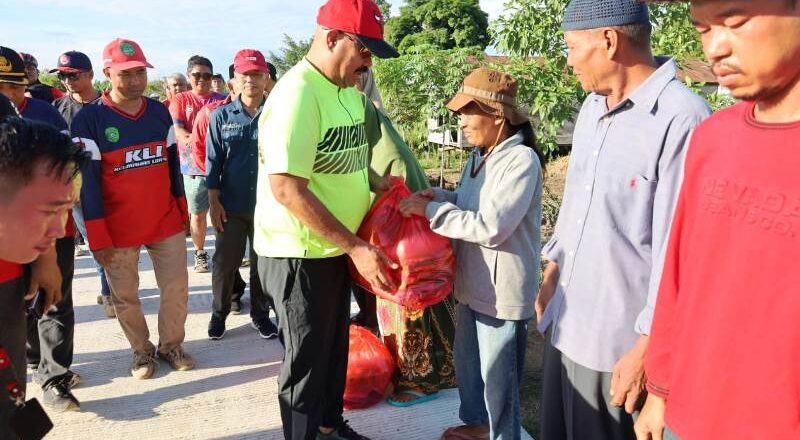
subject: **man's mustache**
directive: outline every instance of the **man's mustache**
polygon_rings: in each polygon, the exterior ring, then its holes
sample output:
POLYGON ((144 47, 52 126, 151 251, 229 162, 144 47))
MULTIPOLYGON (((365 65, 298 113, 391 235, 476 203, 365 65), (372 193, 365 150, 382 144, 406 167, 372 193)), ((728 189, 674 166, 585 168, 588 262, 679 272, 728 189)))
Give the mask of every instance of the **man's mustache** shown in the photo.
POLYGON ((712 64, 712 71, 718 75, 717 73, 719 69, 723 69, 729 71, 739 74, 743 73, 740 67, 731 63, 722 61, 724 62, 716 62, 712 64))

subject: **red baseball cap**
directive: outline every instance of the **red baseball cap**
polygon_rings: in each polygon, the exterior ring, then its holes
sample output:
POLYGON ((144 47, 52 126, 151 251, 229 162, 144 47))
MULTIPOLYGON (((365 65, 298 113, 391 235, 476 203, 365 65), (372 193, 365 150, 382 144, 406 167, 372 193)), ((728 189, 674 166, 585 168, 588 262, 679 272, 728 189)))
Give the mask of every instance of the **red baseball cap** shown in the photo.
POLYGON ((116 38, 105 46, 103 53, 103 68, 113 68, 119 70, 126 70, 138 67, 143 67, 152 68, 153 66, 147 61, 143 52, 138 44, 132 40, 116 38))
POLYGON ((371 0, 328 0, 319 10, 317 22, 321 26, 357 35, 361 43, 365 46, 376 56, 380 58, 393 58, 399 56, 397 50, 386 42, 383 35, 384 21, 383 15, 377 5, 371 0))
POLYGON ((257 70, 262 72, 269 73, 269 69, 266 61, 263 55, 260 51, 253 49, 242 49, 235 54, 234 61, 234 71, 241 74, 251 71, 257 70))

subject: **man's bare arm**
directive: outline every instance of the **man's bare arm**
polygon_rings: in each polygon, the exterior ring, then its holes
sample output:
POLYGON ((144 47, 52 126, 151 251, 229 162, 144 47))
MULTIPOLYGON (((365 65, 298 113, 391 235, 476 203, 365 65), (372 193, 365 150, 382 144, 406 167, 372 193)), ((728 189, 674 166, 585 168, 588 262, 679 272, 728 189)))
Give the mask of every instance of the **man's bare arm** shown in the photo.
POLYGON ((274 174, 269 176, 270 183, 273 194, 277 201, 287 208, 296 218, 318 235, 323 237, 340 248, 349 255, 360 274, 374 287, 390 292, 396 288, 385 266, 393 268, 398 267, 377 248, 364 241, 348 230, 341 222, 337 220, 308 188, 308 180, 303 178, 286 174, 274 174))

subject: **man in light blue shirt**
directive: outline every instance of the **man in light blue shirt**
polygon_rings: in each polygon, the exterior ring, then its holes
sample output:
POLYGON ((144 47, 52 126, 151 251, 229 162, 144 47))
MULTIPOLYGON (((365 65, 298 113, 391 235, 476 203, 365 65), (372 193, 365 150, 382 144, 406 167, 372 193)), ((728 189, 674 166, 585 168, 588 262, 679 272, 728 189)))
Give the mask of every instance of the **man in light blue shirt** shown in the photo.
POLYGON ((650 47, 650 26, 647 6, 634 0, 572 0, 566 11, 564 30, 569 53, 568 62, 588 95, 576 123, 564 197, 554 234, 542 252, 549 261, 536 305, 540 331, 546 331, 541 436, 546 439, 634 439, 632 413, 639 409, 644 388, 643 362, 670 223, 682 180, 683 162, 692 130, 710 113, 705 102, 676 79, 677 68, 674 60, 653 58, 650 47))
MULTIPOLYGON (((240 282, 239 269, 248 241, 253 242, 258 164, 258 121, 265 102, 265 91, 271 83, 270 67, 261 52, 253 49, 242 49, 234 57, 234 75, 232 82, 240 95, 230 102, 217 108, 210 114, 207 135, 205 139, 207 183, 211 222, 216 231, 216 245, 212 268, 212 292, 214 297, 208 331, 209 339, 221 339, 226 332, 225 321, 230 311, 236 285, 240 282)), ((250 266, 251 325, 264 340, 276 337, 278 333, 277 327, 269 318, 269 309, 274 307, 271 298, 264 292, 256 269, 256 253, 249 248, 250 266)))

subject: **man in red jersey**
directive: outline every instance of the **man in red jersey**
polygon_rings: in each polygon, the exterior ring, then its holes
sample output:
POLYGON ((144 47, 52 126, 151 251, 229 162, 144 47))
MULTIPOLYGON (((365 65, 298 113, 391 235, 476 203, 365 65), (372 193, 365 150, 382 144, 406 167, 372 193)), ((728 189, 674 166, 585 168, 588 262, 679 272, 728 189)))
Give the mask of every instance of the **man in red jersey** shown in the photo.
POLYGON ((743 102, 715 114, 695 130, 686 161, 684 181, 671 232, 646 361, 648 399, 635 426, 637 439, 799 439, 800 435, 800 285, 800 178, 796 170, 800 159, 800 27, 800 0, 691 0, 692 20, 701 37, 705 52, 721 85, 743 102))
POLYGON ((209 257, 204 248, 207 225, 206 217, 209 209, 208 193, 204 173, 196 164, 192 157, 191 135, 194 121, 197 115, 204 106, 214 101, 225 100, 224 96, 211 91, 211 83, 213 68, 212 63, 205 57, 194 55, 188 60, 187 73, 191 90, 177 94, 171 99, 169 109, 175 126, 181 169, 183 176, 191 222, 190 227, 192 240, 195 247, 194 255, 195 259, 195 272, 204 273, 209 272, 209 257))
POLYGON ((156 353, 178 372, 194 368, 194 360, 183 349, 188 297, 184 224, 188 215, 178 160, 174 131, 169 113, 160 102, 143 97, 147 81, 147 68, 151 67, 138 44, 130 40, 117 38, 106 46, 103 53, 104 73, 111 84, 111 90, 103 94, 101 104, 83 107, 71 125, 72 134, 92 155, 92 160, 81 169, 85 184, 82 191, 81 200, 89 243, 96 260, 105 267, 118 320, 134 352, 131 373, 137 379, 151 378, 157 366, 156 353), (159 341, 157 349, 150 341, 150 334, 139 300, 139 256, 142 246, 149 252, 160 291, 159 326, 159 341))

